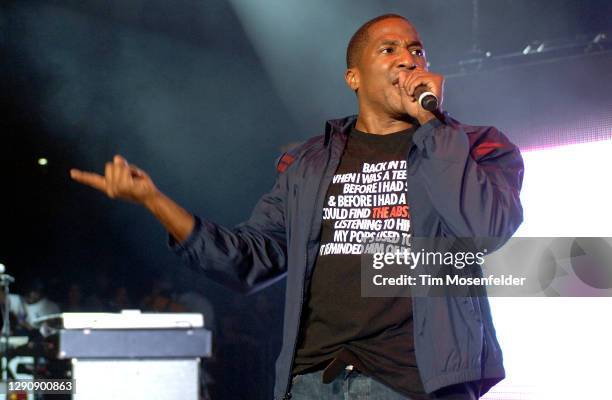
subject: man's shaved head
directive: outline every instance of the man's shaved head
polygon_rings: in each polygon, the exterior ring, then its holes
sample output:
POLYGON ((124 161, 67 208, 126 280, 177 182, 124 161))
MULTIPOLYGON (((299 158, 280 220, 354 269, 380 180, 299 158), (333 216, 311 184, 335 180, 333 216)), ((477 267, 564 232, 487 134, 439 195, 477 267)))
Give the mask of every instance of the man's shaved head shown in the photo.
POLYGON ((379 16, 372 19, 363 24, 352 36, 347 47, 346 56, 346 60, 347 68, 353 68, 357 62, 360 56, 362 51, 366 45, 368 40, 368 31, 371 26, 380 21, 392 18, 402 19, 409 23, 411 23, 404 17, 397 14, 386 14, 379 16))

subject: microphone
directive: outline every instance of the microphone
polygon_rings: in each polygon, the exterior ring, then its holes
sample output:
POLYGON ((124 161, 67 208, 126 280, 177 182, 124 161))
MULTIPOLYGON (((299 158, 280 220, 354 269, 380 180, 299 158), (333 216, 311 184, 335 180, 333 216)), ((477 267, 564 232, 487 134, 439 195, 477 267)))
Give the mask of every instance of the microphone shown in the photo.
POLYGON ((428 91, 427 85, 420 85, 415 88, 413 96, 415 97, 422 108, 426 110, 431 112, 435 111, 438 107, 438 100, 436 96, 432 92, 428 91))

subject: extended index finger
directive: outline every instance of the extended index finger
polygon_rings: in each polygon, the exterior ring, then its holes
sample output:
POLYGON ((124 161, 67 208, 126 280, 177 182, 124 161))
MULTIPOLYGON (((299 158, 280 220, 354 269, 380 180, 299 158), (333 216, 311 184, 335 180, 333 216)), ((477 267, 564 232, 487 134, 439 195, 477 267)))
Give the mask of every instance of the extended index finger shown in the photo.
POLYGON ((70 175, 72 179, 78 182, 89 186, 101 191, 106 192, 106 182, 104 177, 98 174, 89 172, 81 171, 77 169, 70 169, 70 175))

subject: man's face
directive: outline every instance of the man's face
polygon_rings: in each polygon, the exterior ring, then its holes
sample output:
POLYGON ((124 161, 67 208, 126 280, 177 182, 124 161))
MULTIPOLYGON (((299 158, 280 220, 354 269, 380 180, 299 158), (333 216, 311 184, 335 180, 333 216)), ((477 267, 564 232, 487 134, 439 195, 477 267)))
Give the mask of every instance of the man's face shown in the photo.
POLYGON ((353 89, 358 91, 360 112, 369 111, 397 118, 406 114, 402 107, 398 81, 399 72, 403 70, 409 73, 416 68, 426 69, 426 60, 423 46, 416 30, 411 24, 404 20, 396 18, 390 18, 378 22, 369 28, 368 35, 368 40, 355 66, 347 71, 347 82, 353 89))

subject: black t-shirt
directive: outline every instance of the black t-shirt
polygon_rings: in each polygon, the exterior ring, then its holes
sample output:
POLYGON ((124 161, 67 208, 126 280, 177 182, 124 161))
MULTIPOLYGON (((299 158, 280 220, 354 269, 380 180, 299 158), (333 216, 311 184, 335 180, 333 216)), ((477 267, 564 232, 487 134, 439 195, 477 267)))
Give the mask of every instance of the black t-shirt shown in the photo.
POLYGON ((321 243, 304 309, 301 329, 292 372, 296 374, 325 368, 334 359, 353 365, 359 370, 399 392, 411 396, 425 393, 417 370, 413 340, 412 303, 410 297, 361 297, 360 255, 364 248, 361 244, 365 236, 400 235, 405 241, 409 235, 409 212, 406 200, 406 160, 414 129, 383 135, 368 134, 353 129, 335 175, 326 195, 321 235, 321 243))

